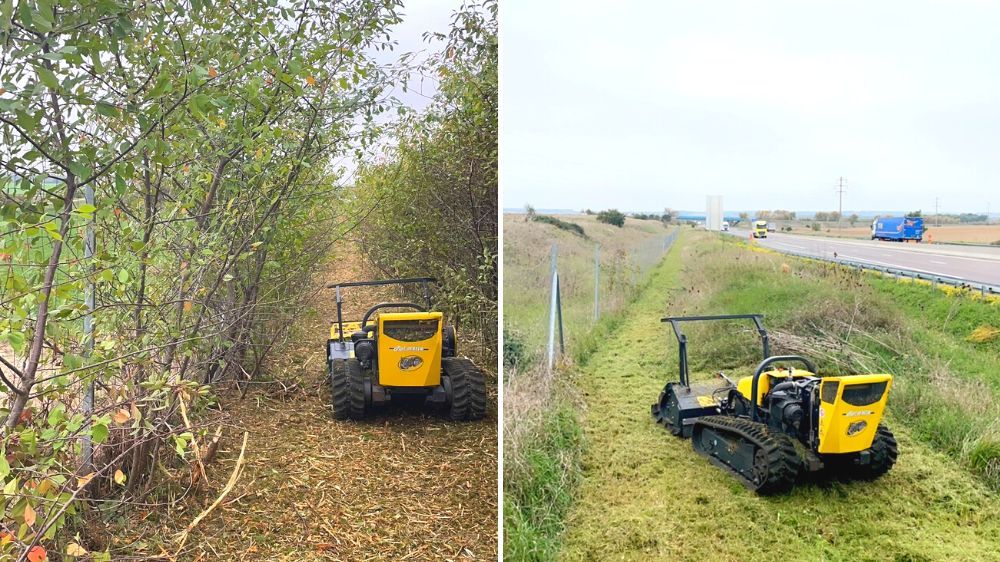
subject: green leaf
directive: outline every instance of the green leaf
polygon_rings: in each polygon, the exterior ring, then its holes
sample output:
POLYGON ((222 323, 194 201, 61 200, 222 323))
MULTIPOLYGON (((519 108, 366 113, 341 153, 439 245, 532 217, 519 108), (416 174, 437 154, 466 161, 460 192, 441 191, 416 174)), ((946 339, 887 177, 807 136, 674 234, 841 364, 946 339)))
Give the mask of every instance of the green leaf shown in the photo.
POLYGON ((25 335, 21 332, 8 332, 4 337, 11 346, 16 353, 19 353, 24 350, 25 342, 25 335))
POLYGON ((90 167, 82 163, 74 161, 70 163, 69 167, 71 172, 80 179, 84 179, 88 178, 91 171, 90 167))
POLYGON ((123 269, 118 271, 118 279, 120 283, 127 283, 129 279, 129 274, 127 270, 123 269))
POLYGON ((116 117, 120 115, 119 109, 115 106, 111 104, 104 102, 97 102, 96 106, 95 108, 98 114, 110 117, 116 117))
POLYGON ((103 443, 108 438, 109 432, 107 425, 100 423, 93 425, 91 434, 94 443, 97 444, 103 443))
POLYGON ((46 233, 53 239, 61 242, 63 239, 62 235, 56 230, 52 229, 45 229, 46 233))
POLYGON ((5 480, 10 473, 10 468, 9 464, 6 459, 6 454, 4 449, 0 449, 0 481, 5 480))
POLYGON ((149 98, 154 98, 159 96, 168 91, 171 84, 169 74, 164 73, 159 76, 156 83, 149 93, 149 98))
POLYGON ((58 79, 52 71, 42 66, 34 66, 36 73, 43 84, 53 90, 58 89, 60 85, 58 79))
POLYGON ((89 204, 82 204, 76 208, 76 212, 83 214, 93 214, 96 210, 96 206, 89 204))
POLYGON ((63 365, 65 369, 69 370, 73 370, 78 369, 84 365, 84 359, 80 356, 70 353, 65 353, 63 357, 63 365))
POLYGON ((13 0, 3 0, 2 4, 0 4, 0 27, 5 33, 9 31, 12 25, 13 5, 13 0))

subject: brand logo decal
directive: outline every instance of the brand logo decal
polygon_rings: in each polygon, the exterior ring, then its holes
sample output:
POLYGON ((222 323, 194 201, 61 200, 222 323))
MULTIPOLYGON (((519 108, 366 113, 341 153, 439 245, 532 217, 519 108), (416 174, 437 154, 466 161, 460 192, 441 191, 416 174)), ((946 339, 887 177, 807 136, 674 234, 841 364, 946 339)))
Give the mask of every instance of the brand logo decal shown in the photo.
POLYGON ((428 348, 416 346, 395 346, 388 348, 392 351, 403 352, 409 351, 412 352, 417 352, 428 351, 428 348))
POLYGON ((402 358, 399 362, 399 368, 404 371, 416 369, 422 365, 423 359, 418 356, 410 355, 402 358))
POLYGON ((860 410, 858 411, 852 411, 846 412, 842 415, 849 417, 872 415, 875 412, 871 411, 860 410))

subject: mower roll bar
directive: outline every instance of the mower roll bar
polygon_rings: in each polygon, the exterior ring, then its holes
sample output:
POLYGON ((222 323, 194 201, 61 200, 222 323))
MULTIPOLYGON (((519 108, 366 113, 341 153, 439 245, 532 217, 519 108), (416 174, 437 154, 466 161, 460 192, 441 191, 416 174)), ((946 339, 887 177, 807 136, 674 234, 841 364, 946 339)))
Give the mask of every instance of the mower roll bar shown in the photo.
POLYGON ((773 363, 795 361, 804 364, 809 371, 816 374, 816 367, 810 360, 804 357, 796 355, 779 355, 765 358, 758 366, 753 376, 751 387, 750 401, 751 403, 751 417, 752 421, 759 421, 759 412, 760 408, 757 403, 757 397, 759 385, 759 378, 773 363))
POLYGON ((361 324, 361 331, 369 331, 367 323, 370 317, 378 310, 384 308, 412 308, 422 312, 426 312, 427 308, 411 302, 383 302, 374 306, 368 310, 362 319, 361 324))
MULTIPOLYGON (((325 288, 334 288, 336 292, 337 316, 338 327, 340 335, 340 341, 344 342, 342 308, 342 298, 341 289, 348 287, 375 286, 417 284, 421 284, 423 289, 423 296, 426 304, 426 308, 417 308, 421 310, 426 310, 431 308, 431 304, 429 288, 429 283, 437 283, 436 278, 430 277, 416 277, 414 278, 406 278, 370 281, 359 281, 335 283, 328 283, 325 288)), ((373 307, 365 317, 362 322, 362 327, 364 327, 366 321, 374 309, 373 307)), ((418 306, 411 303, 403 303, 404 306, 418 306)), ((382 303, 375 308, 383 305, 388 303, 382 303)))
POLYGON ((752 319, 762 340, 763 358, 766 362, 770 355, 769 337, 762 323, 763 314, 736 314, 731 315, 688 316, 670 317, 661 318, 661 322, 670 322, 679 344, 679 359, 680 383, 689 388, 689 372, 687 356, 687 340, 680 327, 680 322, 695 321, 706 321, 752 319))

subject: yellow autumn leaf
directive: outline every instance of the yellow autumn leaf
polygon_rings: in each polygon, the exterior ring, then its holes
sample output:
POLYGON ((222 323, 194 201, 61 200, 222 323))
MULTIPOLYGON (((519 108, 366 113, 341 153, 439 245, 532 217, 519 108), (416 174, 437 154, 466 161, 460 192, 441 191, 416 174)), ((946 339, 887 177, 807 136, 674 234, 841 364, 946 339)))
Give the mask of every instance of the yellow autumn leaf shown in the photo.
POLYGON ((115 482, 120 485, 124 485, 126 481, 126 476, 121 469, 116 469, 113 477, 115 482))
POLYGON ((123 424, 128 421, 131 417, 131 413, 126 409, 122 408, 113 414, 112 419, 115 423, 119 424, 123 424))
POLYGON ((185 312, 189 312, 192 308, 192 301, 188 300, 185 300, 183 304, 183 311, 185 312))
POLYGON ((23 516, 24 522, 29 527, 33 526, 36 520, 37 515, 35 511, 30 504, 25 504, 23 516))
POLYGON ((220 117, 217 121, 218 125, 221 129, 225 129, 227 126, 227 124, 225 120, 221 118, 220 117))
POLYGON ((87 485, 93 478, 96 473, 92 472, 88 474, 77 479, 78 483, 78 487, 81 488, 87 485))
POLYGON ((78 557, 87 555, 88 551, 84 548, 75 542, 72 542, 67 545, 66 554, 71 556, 78 557))
POLYGON ((137 421, 141 421, 142 417, 142 415, 140 411, 135 404, 131 404, 131 416, 137 421))
POLYGON ((45 495, 53 486, 52 481, 46 478, 41 481, 36 488, 36 492, 40 495, 45 495))

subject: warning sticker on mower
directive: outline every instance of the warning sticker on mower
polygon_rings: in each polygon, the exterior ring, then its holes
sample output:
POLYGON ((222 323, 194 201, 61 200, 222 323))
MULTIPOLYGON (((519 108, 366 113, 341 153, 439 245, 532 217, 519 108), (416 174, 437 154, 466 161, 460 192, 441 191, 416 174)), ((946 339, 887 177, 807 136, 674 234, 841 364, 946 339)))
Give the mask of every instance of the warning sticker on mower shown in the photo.
POLYGON ((697 399, 699 403, 702 407, 712 407, 717 405, 716 401, 712 397, 708 396, 698 396, 697 399))

